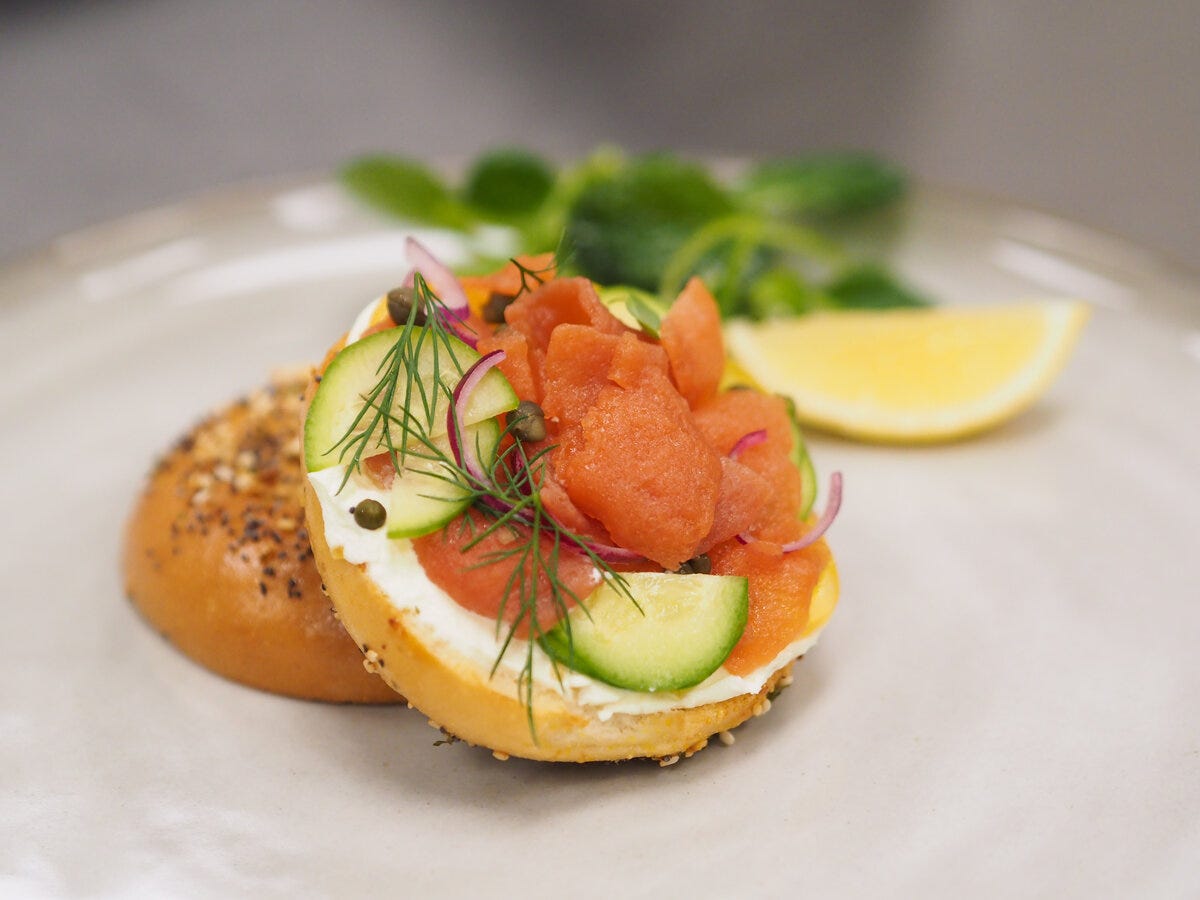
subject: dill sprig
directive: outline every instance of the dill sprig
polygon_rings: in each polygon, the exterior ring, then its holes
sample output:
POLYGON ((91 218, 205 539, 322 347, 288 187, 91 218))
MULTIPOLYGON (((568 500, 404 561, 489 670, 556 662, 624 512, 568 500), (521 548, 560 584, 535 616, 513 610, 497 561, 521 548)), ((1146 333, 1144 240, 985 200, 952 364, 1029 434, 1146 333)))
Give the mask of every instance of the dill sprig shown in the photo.
POLYGON ((524 264, 516 257, 510 258, 510 262, 516 267, 521 277, 521 286, 514 299, 532 291, 544 284, 556 269, 558 265, 557 257, 553 256, 547 265, 541 268, 533 268, 524 264))
MULTIPOLYGON (((470 496, 469 508, 483 514, 482 526, 465 514, 457 521, 472 532, 462 552, 469 552, 503 529, 510 536, 500 549, 487 552, 474 566, 513 564, 495 621, 500 647, 490 673, 493 677, 524 626, 529 629, 515 689, 526 711, 531 735, 537 740, 533 705, 535 648, 549 632, 538 615, 539 600, 546 589, 557 627, 561 622, 569 666, 574 651, 568 610, 576 603, 588 614, 582 598, 559 576, 559 563, 564 553, 582 553, 599 572, 600 578, 636 605, 625 578, 596 553, 586 537, 563 526, 546 509, 540 497, 550 445, 531 454, 507 424, 495 455, 488 461, 477 444, 475 450, 484 465, 484 477, 477 477, 462 466, 432 434, 437 415, 450 411, 450 426, 463 433, 454 408, 453 389, 466 370, 454 351, 445 317, 452 315, 419 273, 415 274, 413 302, 405 322, 399 324, 397 338, 377 369, 378 381, 361 398, 364 405, 335 446, 346 469, 339 491, 377 449, 386 449, 399 477, 409 456, 434 464, 424 474, 465 487, 470 496), (432 378, 423 377, 417 362, 423 347, 430 347, 432 378), (452 363, 457 378, 443 378, 452 363), (418 324, 420 311, 424 311, 424 324, 418 324)), ((522 275, 522 294, 544 283, 553 266, 535 270, 513 259, 522 275)), ((550 658, 555 677, 563 683, 558 661, 550 658)))
POLYGON ((459 378, 465 370, 450 341, 453 337, 445 323, 450 312, 418 271, 414 274, 413 297, 405 323, 398 323, 397 339, 375 370, 380 379, 361 398, 364 404, 332 449, 340 449, 338 462, 346 466, 339 491, 346 485, 352 473, 361 470, 363 458, 382 449, 389 453, 397 472, 402 471, 406 457, 411 451, 409 439, 421 435, 427 437, 434 426, 436 417, 452 400, 453 385, 448 385, 443 377, 443 355, 451 360, 459 378), (432 378, 429 386, 421 375, 419 363, 420 352, 428 345, 432 351, 432 378), (418 419, 413 412, 414 395, 419 400, 424 419, 418 419), (403 410, 403 419, 396 419, 395 409, 403 410), (397 394, 403 401, 397 405, 397 394))
MULTIPOLYGON (((466 553, 503 528, 514 538, 499 549, 488 552, 478 566, 514 562, 497 615, 497 637, 503 641, 492 671, 493 676, 522 626, 528 626, 525 655, 517 682, 518 694, 526 710, 531 734, 537 742, 533 706, 534 645, 549 634, 537 612, 544 584, 548 590, 555 628, 561 625, 566 643, 568 666, 573 658, 573 640, 569 611, 574 602, 590 617, 582 598, 558 575, 559 561, 563 552, 577 552, 585 556, 600 573, 601 579, 637 606, 626 579, 595 552, 587 538, 563 526, 546 509, 540 496, 544 479, 546 458, 553 446, 543 447, 531 457, 522 441, 514 439, 489 465, 485 484, 480 485, 473 505, 491 521, 476 531, 463 549, 466 553), (516 614, 504 629, 510 598, 517 604, 516 614)), ((550 658, 552 669, 561 686, 562 676, 556 659, 550 658)))

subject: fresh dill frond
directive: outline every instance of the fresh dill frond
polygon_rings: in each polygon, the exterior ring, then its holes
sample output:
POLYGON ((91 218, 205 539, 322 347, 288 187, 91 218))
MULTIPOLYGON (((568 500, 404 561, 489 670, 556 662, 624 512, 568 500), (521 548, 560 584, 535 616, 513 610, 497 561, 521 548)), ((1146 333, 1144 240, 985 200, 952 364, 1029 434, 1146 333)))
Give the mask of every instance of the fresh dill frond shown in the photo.
POLYGON ((413 441, 426 444, 438 414, 443 413, 452 401, 453 385, 445 383, 443 357, 448 357, 460 378, 465 370, 450 341, 456 340, 445 324, 451 314, 419 272, 414 274, 413 299, 405 322, 398 324, 396 339, 377 368, 378 381, 361 398, 364 404, 332 449, 339 449, 339 463, 346 467, 339 491, 344 487, 353 473, 361 470, 368 449, 380 448, 390 455, 397 472, 401 472, 413 441), (432 376, 428 385, 422 375, 419 360, 427 341, 431 352, 432 376), (414 398, 418 399, 423 418, 413 412, 414 398), (419 321, 422 311, 424 322, 419 321))

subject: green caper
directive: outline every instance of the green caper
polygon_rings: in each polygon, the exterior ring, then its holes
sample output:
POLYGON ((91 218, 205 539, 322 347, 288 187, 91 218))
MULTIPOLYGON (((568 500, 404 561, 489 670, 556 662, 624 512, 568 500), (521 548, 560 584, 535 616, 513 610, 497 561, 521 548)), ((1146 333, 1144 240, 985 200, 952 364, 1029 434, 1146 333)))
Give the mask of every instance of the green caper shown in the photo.
POLYGON ((485 321, 491 324, 500 324, 505 322, 505 311, 515 298, 498 292, 492 292, 482 308, 482 316, 485 321))
MULTIPOLYGON (((387 305, 389 316, 395 324, 400 325, 407 323, 413 308, 414 300, 414 289, 405 285, 391 290, 387 295, 387 305)), ((426 319, 424 311, 419 304, 412 322, 416 325, 421 326, 425 324, 426 319)))
POLYGON ((537 442, 545 439, 547 435, 544 413, 540 405, 533 401, 525 400, 520 402, 516 409, 508 413, 506 421, 511 432, 517 439, 523 442, 537 442))
POLYGON ((386 510, 382 504, 372 499, 366 499, 353 506, 351 511, 357 525, 368 530, 376 530, 384 525, 387 515, 386 510))
POLYGON ((685 575, 692 574, 711 574, 711 561, 707 554, 701 554, 686 561, 676 570, 676 574, 681 574, 685 575))

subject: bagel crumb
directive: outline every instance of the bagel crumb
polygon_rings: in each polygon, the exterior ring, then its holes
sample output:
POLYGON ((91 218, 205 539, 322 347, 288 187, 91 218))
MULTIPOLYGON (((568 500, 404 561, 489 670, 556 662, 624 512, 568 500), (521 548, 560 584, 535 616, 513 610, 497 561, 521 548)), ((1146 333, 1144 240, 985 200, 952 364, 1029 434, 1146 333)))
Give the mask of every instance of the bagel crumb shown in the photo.
POLYGON ((718 732, 718 740, 725 746, 732 746, 736 740, 735 735, 729 730, 718 732))

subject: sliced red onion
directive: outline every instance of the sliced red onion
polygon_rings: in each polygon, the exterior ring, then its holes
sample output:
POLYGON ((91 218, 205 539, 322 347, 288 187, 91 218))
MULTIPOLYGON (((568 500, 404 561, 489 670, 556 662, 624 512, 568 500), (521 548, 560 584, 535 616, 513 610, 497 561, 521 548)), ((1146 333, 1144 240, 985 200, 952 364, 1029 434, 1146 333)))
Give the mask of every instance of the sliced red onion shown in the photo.
POLYGON ((406 251, 413 265, 402 281, 402 286, 413 287, 415 283, 415 276, 418 271, 443 305, 438 310, 438 317, 453 334, 473 349, 477 348, 478 336, 462 323, 471 315, 465 292, 452 272, 443 264, 422 244, 410 236, 406 240, 406 251))
POLYGON ((767 439, 767 433, 765 429, 760 429, 746 434, 737 441, 728 454, 731 459, 737 460, 741 453, 750 448, 764 443, 767 439))
POLYGON ((805 548, 820 539, 832 524, 840 508, 842 497, 843 478, 841 472, 833 472, 830 478, 829 491, 824 512, 811 530, 797 540, 783 545, 781 549, 784 554, 805 548))
POLYGON ((469 306, 466 294, 458 280, 450 270, 442 263, 422 244, 411 236, 406 239, 406 252, 415 272, 419 272, 441 300, 449 314, 460 321, 469 317, 469 306))
POLYGON ((486 483, 487 475, 473 447, 464 438, 461 428, 471 394, 489 371, 506 358, 506 351, 498 349, 482 356, 465 372, 453 391, 451 405, 447 412, 447 428, 451 451, 457 464, 465 470, 469 475, 482 483, 486 483))
POLYGON ((608 563, 636 563, 644 561, 644 557, 637 553, 623 548, 592 541, 582 538, 576 539, 568 538, 571 542, 592 553, 599 559, 608 563))
MULTIPOLYGON (((789 553, 806 548, 821 538, 832 524, 840 508, 842 497, 843 478, 841 472, 833 472, 830 478, 829 492, 824 512, 815 525, 798 540, 781 545, 781 553, 789 553)), ((736 539, 743 545, 754 543, 760 539, 744 532, 736 535, 736 539)))

